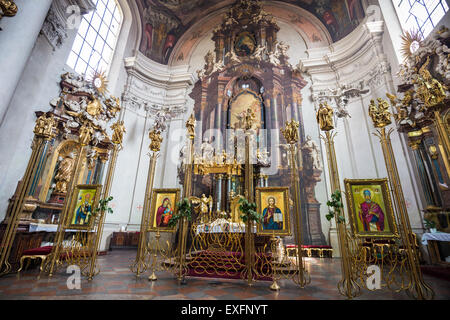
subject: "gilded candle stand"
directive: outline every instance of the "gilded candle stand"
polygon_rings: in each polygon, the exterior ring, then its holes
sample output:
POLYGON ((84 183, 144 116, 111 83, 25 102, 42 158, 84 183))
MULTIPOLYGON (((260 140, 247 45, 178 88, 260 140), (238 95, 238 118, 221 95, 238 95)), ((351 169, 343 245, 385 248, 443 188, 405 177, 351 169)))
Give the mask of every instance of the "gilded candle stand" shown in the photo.
POLYGON ((51 114, 49 116, 43 115, 38 118, 34 129, 34 139, 32 145, 32 152, 24 175, 19 187, 19 192, 17 197, 14 201, 10 215, 7 219, 7 225, 0 248, 0 276, 8 274, 11 270, 11 266, 8 260, 10 255, 12 246, 15 238, 19 221, 19 216, 23 209, 25 197, 27 196, 31 187, 33 177, 35 176, 38 166, 38 159, 43 158, 48 151, 48 145, 50 140, 54 138, 57 122, 51 114))
POLYGON ((286 123, 285 127, 282 131, 283 136, 289 145, 289 150, 291 173, 291 179, 293 188, 294 202, 294 234, 297 247, 296 254, 296 264, 297 269, 292 279, 297 284, 302 288, 303 288, 312 281, 311 280, 308 270, 307 272, 303 258, 302 242, 302 227, 301 210, 300 195, 299 180, 296 156, 296 145, 299 140, 299 122, 293 120, 286 123))
MULTIPOLYGON (((354 270, 352 270, 351 253, 349 246, 347 229, 344 221, 338 218, 345 213, 342 209, 335 213, 335 222, 337 230, 339 246, 341 253, 341 267, 342 277, 338 284, 338 289, 340 293, 350 299, 354 298, 360 294, 360 288, 355 279, 354 270)), ((340 181, 337 164, 334 143, 335 132, 331 132, 334 128, 334 123, 333 119, 334 111, 326 102, 320 105, 316 116, 320 129, 325 132, 325 136, 321 136, 322 140, 325 142, 327 155, 329 172, 332 192, 339 191, 340 193, 340 181)))
POLYGON ((389 110, 389 105, 387 101, 378 97, 378 105, 372 100, 369 106, 369 115, 378 131, 374 134, 379 138, 382 149, 394 201, 400 233, 400 238, 404 255, 407 261, 407 271, 409 275, 411 283, 406 289, 415 299, 423 300, 426 299, 433 299, 434 295, 434 291, 425 283, 420 267, 419 254, 415 240, 415 236, 412 231, 398 171, 395 158, 393 151, 390 137, 394 129, 391 128, 387 133, 385 127, 391 124, 391 114, 389 110))

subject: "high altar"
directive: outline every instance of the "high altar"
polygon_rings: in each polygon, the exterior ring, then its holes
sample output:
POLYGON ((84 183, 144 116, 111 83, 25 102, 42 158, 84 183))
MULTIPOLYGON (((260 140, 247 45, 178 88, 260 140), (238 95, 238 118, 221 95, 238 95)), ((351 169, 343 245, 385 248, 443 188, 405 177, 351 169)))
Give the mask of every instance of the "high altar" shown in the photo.
MULTIPOLYGON (((194 157, 193 195, 199 197, 203 194, 212 195, 214 199, 213 212, 225 212, 236 221, 240 219, 235 213, 237 196, 245 194, 243 168, 244 155, 240 152, 236 152, 243 144, 245 116, 250 110, 254 118, 254 139, 250 150, 253 165, 254 186, 264 187, 271 186, 290 186, 288 147, 280 131, 287 121, 294 120, 300 123, 300 148, 296 154, 296 160, 299 164, 301 208, 303 224, 303 240, 305 244, 325 245, 325 239, 321 229, 319 204, 315 197, 315 185, 320 179, 322 169, 317 160, 317 146, 305 137, 302 124, 302 98, 301 91, 307 83, 296 69, 291 66, 286 52, 289 46, 276 38, 279 29, 273 16, 265 12, 260 2, 239 1, 227 13, 221 25, 214 30, 212 39, 215 44, 215 51, 206 53, 204 69, 197 71, 199 78, 190 95, 195 102, 194 111, 198 125, 196 133, 200 138, 196 138, 194 157)), ((179 170, 180 181, 183 181, 183 171, 179 170)))

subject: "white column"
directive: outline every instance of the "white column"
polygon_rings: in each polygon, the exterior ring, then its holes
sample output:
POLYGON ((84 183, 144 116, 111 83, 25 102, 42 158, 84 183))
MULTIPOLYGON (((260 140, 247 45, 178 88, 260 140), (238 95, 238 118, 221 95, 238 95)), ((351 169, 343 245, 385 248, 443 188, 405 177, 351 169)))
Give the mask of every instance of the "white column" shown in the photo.
POLYGON ((0 77, 2 85, 0 85, 0 126, 3 121, 4 116, 12 97, 20 78, 29 58, 49 9, 53 0, 28 1, 30 0, 15 0, 18 7, 18 13, 13 17, 5 17, 0 20, 0 27, 3 29, 0 32, 0 65, 1 75, 0 77))

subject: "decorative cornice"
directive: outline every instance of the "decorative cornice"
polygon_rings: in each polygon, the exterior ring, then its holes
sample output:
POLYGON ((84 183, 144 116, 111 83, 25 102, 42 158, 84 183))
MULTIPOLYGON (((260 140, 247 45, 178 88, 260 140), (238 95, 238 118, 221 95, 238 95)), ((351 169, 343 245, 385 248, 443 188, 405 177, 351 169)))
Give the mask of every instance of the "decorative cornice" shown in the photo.
POLYGON ((54 50, 61 47, 68 36, 67 33, 67 22, 68 18, 67 14, 67 10, 69 6, 77 6, 80 10, 80 14, 83 15, 88 13, 96 8, 94 3, 90 0, 61 0, 57 1, 53 1, 47 16, 42 27, 41 32, 48 40, 52 46, 54 50))

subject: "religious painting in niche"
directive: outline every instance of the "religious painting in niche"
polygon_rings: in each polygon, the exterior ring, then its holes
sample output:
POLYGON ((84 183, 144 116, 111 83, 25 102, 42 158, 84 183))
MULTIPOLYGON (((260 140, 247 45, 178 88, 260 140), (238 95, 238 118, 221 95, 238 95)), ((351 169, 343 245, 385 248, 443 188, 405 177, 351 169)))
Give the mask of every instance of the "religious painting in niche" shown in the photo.
POLYGON ((250 90, 245 90, 240 93, 231 101, 230 114, 230 127, 236 129, 244 129, 245 125, 245 117, 249 109, 251 110, 254 115, 254 125, 256 129, 260 129, 262 122, 262 102, 257 94, 250 90))
POLYGON ((398 237, 398 233, 393 212, 391 199, 387 182, 387 179, 374 179, 358 180, 345 179, 345 186, 347 197, 347 202, 349 210, 349 216, 353 234, 358 237, 368 237, 387 238, 398 237))
POLYGON ((171 218, 176 214, 177 210, 176 204, 179 200, 180 189, 154 189, 152 193, 152 199, 150 211, 150 222, 149 231, 171 232, 175 232, 175 227, 170 228, 168 225, 171 218))
POLYGON ((237 55, 240 56, 249 56, 253 54, 255 50, 256 46, 256 42, 255 39, 251 33, 247 32, 242 32, 242 33, 238 35, 235 42, 234 49, 237 55))
POLYGON ((101 185, 77 185, 74 190, 72 196, 71 201, 71 205, 69 210, 70 216, 69 228, 73 229, 84 230, 90 230, 92 227, 95 219, 94 212, 98 205, 101 191, 101 185))
POLYGON ((288 191, 288 187, 267 187, 263 188, 256 188, 257 209, 258 213, 262 215, 263 218, 262 223, 258 224, 257 233, 261 235, 269 235, 286 236, 290 235, 290 216, 288 191))

